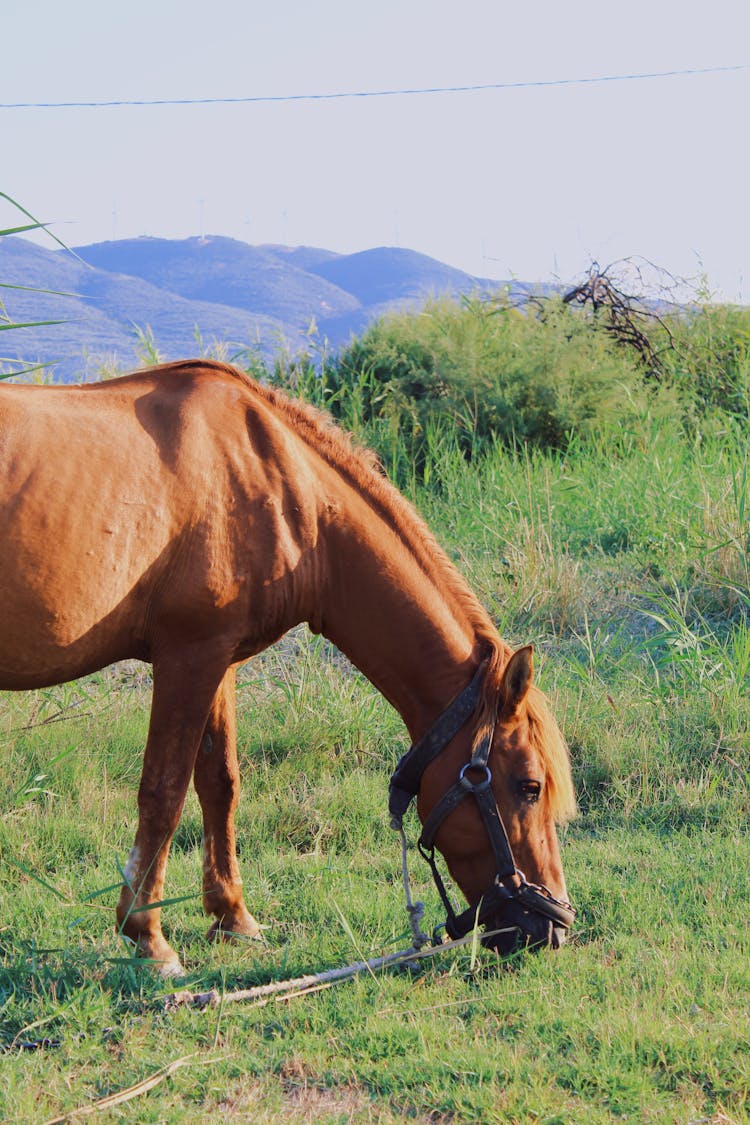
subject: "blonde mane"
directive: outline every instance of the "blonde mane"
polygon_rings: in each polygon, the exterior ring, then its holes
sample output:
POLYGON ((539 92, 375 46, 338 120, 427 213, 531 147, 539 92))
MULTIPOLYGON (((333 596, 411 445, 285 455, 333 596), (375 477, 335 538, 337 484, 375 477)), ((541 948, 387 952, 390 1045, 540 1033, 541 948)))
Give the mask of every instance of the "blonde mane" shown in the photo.
POLYGON ((567 744, 558 725, 549 709, 546 697, 537 687, 532 686, 527 702, 532 741, 545 766, 547 795, 552 816, 559 823, 564 823, 576 816, 576 801, 567 744))
MULTIPOLYGON (((199 365, 213 368, 242 381, 249 391, 265 402, 287 422, 295 432, 359 491, 365 494, 375 510, 398 534, 423 572, 468 619, 479 642, 478 656, 487 659, 488 666, 477 717, 476 742, 496 722, 501 701, 500 680, 513 650, 500 637, 488 614, 413 506, 388 480, 375 453, 359 445, 325 413, 274 388, 258 383, 236 368, 212 361, 201 361, 199 365)), ((562 823, 575 815, 576 804, 567 745, 541 690, 533 684, 526 699, 532 743, 545 769, 547 798, 553 818, 562 823)))

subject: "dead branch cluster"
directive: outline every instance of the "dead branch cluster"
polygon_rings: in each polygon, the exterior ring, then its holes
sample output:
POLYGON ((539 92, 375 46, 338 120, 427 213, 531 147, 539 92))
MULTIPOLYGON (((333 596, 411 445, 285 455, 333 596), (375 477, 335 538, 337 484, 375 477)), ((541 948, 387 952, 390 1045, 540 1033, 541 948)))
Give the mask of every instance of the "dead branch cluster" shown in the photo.
POLYGON ((665 310, 676 307, 670 296, 680 283, 671 278, 661 284, 658 298, 648 298, 644 295, 646 287, 642 268, 630 259, 609 265, 602 270, 597 262, 593 262, 584 281, 567 291, 562 298, 563 302, 588 308, 604 329, 617 343, 635 350, 641 358, 648 375, 658 380, 663 374, 662 353, 673 344, 671 329, 663 314, 665 310), (630 284, 620 280, 620 274, 627 274, 630 284), (637 292, 628 291, 635 285, 637 292))
MULTIPOLYGON (((665 374, 664 355, 676 346, 670 322, 675 313, 686 308, 680 296, 693 287, 690 280, 676 278, 646 260, 627 258, 611 263, 603 268, 595 260, 590 266, 584 280, 561 294, 564 304, 578 307, 591 314, 599 325, 620 345, 633 349, 640 357, 646 376, 658 381, 665 374)), ((543 318, 552 300, 560 300, 560 289, 555 286, 555 292, 543 293, 522 289, 510 290, 493 309, 498 312, 521 309, 543 318)))

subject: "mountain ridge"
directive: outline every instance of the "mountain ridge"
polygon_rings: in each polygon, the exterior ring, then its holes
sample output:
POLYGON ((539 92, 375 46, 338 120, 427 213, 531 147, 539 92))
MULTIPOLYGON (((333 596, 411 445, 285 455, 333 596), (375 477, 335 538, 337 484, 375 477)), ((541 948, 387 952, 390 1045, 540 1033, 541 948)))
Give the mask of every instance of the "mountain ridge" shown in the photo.
MULTIPOLYGON (((3 361, 55 362, 54 381, 70 382, 95 377, 99 368, 129 370, 139 364, 137 328, 151 334, 163 359, 174 359, 196 354, 200 347, 219 345, 226 356, 253 350, 269 361, 281 346, 294 353, 310 346, 311 330, 333 350, 389 309, 419 306, 427 297, 496 291, 510 283, 475 277, 413 250, 381 246, 348 255, 308 246, 251 245, 221 235, 177 240, 147 237, 108 241, 62 250, 49 250, 16 236, 0 239, 0 281, 13 288, 3 289, 7 315, 15 321, 63 320, 63 324, 45 325, 3 334, 3 361)), ((521 292, 531 287, 512 283, 521 292)))

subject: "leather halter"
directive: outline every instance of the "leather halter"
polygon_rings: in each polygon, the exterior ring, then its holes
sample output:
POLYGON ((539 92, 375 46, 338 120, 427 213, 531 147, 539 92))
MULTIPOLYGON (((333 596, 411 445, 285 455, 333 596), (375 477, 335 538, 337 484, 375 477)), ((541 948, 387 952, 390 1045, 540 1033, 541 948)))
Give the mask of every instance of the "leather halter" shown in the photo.
MULTIPOLYGON (((430 866, 437 889, 447 913, 445 928, 451 939, 463 937, 477 924, 497 926, 506 921, 511 929, 515 928, 523 944, 556 946, 562 943, 562 933, 572 925, 576 913, 569 904, 556 899, 546 887, 528 883, 515 862, 506 831, 491 785, 491 775, 488 763, 494 732, 493 727, 475 748, 469 762, 461 769, 457 780, 436 804, 425 820, 418 843, 419 850, 430 866), (442 823, 468 795, 475 799, 492 848, 496 868, 494 881, 477 903, 456 915, 437 866, 434 839, 442 823)), ((480 697, 487 666, 486 660, 480 666, 469 684, 452 702, 425 734, 401 757, 390 780, 389 805, 392 826, 400 830, 405 812, 418 792, 425 769, 445 748, 474 713, 480 697)))

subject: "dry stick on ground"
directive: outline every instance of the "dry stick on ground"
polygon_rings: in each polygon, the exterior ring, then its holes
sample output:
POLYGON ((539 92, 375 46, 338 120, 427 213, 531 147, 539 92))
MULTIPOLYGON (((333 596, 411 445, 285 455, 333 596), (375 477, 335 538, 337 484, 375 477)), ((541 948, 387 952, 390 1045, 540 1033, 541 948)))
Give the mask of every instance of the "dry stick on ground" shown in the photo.
MULTIPOLYGON (((72 1110, 65 1114, 49 1120, 45 1125, 59 1125, 82 1116, 117 1106, 148 1092, 154 1088, 176 1071, 196 1058, 196 1052, 172 1061, 147 1078, 125 1089, 72 1110)), ((201 1060, 201 1066, 216 1060, 211 1059, 201 1060)))

